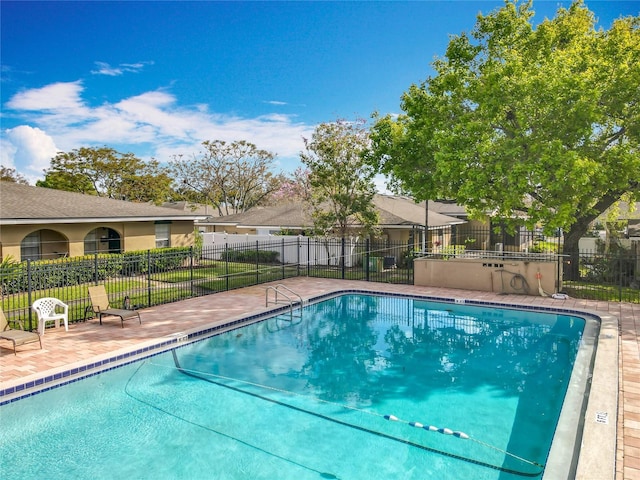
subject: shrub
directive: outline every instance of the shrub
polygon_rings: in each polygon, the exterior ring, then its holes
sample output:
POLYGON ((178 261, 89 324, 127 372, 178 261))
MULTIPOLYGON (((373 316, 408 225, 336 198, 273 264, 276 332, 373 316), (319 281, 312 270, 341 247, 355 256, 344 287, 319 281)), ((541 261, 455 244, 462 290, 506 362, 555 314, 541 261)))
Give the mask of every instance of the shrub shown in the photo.
POLYGON ((223 259, 233 262, 254 263, 276 263, 279 253, 275 251, 257 250, 253 249, 249 250, 238 250, 228 249, 223 259))
POLYGON ((31 290, 43 290, 49 288, 70 286, 99 281, 119 275, 134 275, 142 273, 168 271, 182 267, 191 254, 191 247, 178 247, 159 249, 127 252, 123 254, 101 254, 51 260, 42 260, 27 262, 16 262, 6 258, 0 265, 0 283, 3 294, 10 294, 22 292, 28 290, 30 274, 31 290))

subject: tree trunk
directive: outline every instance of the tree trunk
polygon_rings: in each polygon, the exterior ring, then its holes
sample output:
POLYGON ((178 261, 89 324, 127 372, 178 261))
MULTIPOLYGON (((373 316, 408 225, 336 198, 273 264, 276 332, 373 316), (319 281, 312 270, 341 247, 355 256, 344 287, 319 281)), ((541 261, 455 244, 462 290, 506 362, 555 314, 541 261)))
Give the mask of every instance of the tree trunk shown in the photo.
POLYGON ((579 280, 580 276, 579 271, 579 265, 580 261, 579 254, 579 240, 585 235, 592 220, 592 218, 582 218, 572 225, 569 231, 564 234, 563 254, 565 255, 563 261, 563 280, 579 280))

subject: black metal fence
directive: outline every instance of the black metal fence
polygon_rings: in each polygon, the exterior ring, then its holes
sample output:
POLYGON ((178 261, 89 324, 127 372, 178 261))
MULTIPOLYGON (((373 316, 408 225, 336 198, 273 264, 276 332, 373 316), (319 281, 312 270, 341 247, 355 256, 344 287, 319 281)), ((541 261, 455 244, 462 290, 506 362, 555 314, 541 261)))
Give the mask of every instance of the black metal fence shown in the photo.
POLYGON ((563 282, 563 291, 570 296, 578 298, 635 303, 640 303, 640 257, 636 251, 618 251, 611 253, 585 252, 571 256, 565 254, 558 257, 563 264, 565 275, 563 282), (571 264, 577 264, 577 268, 569 268, 571 264))
POLYGON ((298 276, 362 280, 380 282, 412 284, 414 245, 367 242, 352 244, 345 240, 318 240, 302 237, 294 241, 274 237, 274 241, 236 244, 223 244, 199 248, 173 248, 121 254, 95 254, 90 256, 0 264, 1 307, 10 322, 21 319, 29 330, 37 327, 37 319, 30 307, 37 298, 54 297, 69 305, 69 322, 83 320, 90 302, 87 286, 104 283, 112 308, 123 308, 126 299, 130 308, 142 308, 298 276))
MULTIPOLYGON (((83 257, 13 263, 6 261, 0 264, 1 308, 10 321, 23 320, 26 328, 35 329, 37 321, 30 308, 34 300, 44 297, 55 297, 70 305, 69 321, 83 320, 89 302, 87 286, 104 283, 113 307, 122 308, 126 299, 132 308, 142 308, 298 276, 360 280, 413 285, 413 258, 420 254, 420 244, 338 240, 322 240, 300 237, 295 240, 275 237, 272 241, 237 244, 218 244, 201 248, 173 248, 121 254, 97 254, 83 257)), ((568 262, 580 263, 573 278, 563 278, 562 290, 572 297, 640 303, 640 262, 637 253, 619 252, 615 254, 590 253, 578 255, 578 259, 547 252, 565 267, 568 262)), ((435 245, 431 253, 447 258, 474 254, 471 250, 456 248, 454 243, 439 248, 435 245)), ((511 255, 504 249, 491 254, 511 255)))

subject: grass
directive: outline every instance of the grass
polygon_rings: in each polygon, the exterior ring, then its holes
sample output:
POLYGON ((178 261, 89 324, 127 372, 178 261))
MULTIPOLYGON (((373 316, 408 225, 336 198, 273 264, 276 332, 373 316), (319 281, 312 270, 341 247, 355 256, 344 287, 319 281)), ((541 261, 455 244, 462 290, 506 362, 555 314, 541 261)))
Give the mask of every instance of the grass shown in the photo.
MULTIPOLYGON (((151 275, 151 280, 173 283, 189 281, 192 279, 196 280, 214 277, 224 277, 227 275, 256 273, 256 265, 248 263, 230 262, 226 266, 222 261, 217 263, 208 265, 203 265, 190 269, 185 269, 164 273, 151 275)), ((259 265, 259 270, 268 269, 275 269, 282 270, 282 266, 264 265, 259 265)))
MULTIPOLYGON (((260 264, 257 269, 255 263, 228 262, 213 261, 205 263, 201 263, 191 270, 187 268, 154 274, 149 278, 139 277, 117 277, 103 282, 114 308, 122 308, 125 296, 129 296, 131 305, 145 307, 177 301, 205 294, 240 288, 302 275, 311 277, 339 279, 343 278, 343 269, 339 266, 310 266, 260 264)), ((9 318, 28 317, 30 304, 35 299, 47 296, 59 298, 70 306, 70 320, 80 320, 84 318, 85 307, 90 304, 87 291, 87 284, 36 291, 11 295, 2 298, 2 307, 9 318)), ((571 297, 605 301, 640 303, 640 292, 633 288, 573 281, 565 281, 563 288, 571 297)), ((373 282, 396 283, 410 283, 412 278, 412 271, 401 268, 378 272, 370 271, 368 280, 373 282)), ((344 268, 344 278, 350 280, 367 280, 367 272, 360 267, 344 268)))
POLYGON ((575 281, 563 281, 563 291, 572 297, 577 298, 593 300, 598 300, 616 302, 620 301, 634 303, 640 303, 640 292, 636 289, 611 285, 597 284, 575 281))

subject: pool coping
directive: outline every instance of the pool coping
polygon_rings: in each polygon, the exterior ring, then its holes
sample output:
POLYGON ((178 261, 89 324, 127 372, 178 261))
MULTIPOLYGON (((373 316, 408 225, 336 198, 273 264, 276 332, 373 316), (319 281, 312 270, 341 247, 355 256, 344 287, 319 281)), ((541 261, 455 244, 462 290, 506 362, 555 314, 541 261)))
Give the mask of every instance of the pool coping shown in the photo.
MULTIPOLYGON (((594 319, 601 324, 595 347, 595 356, 585 409, 581 439, 578 454, 575 478, 585 480, 595 478, 606 480, 615 478, 618 395, 618 319, 613 315, 573 308, 508 303, 493 301, 408 293, 386 292, 356 288, 347 288, 309 297, 302 304, 315 303, 333 297, 348 294, 358 294, 381 295, 446 303, 496 307, 540 312, 570 314, 594 319), (610 420, 602 423, 603 413, 610 420)), ((68 384, 139 360, 157 355, 173 348, 253 323, 290 309, 289 305, 274 307, 254 314, 234 316, 227 321, 206 327, 199 326, 166 336, 159 342, 157 338, 140 344, 134 349, 129 347, 97 357, 92 362, 82 361, 67 365, 65 370, 54 373, 45 372, 27 377, 24 382, 0 390, 0 406, 68 384)), ((566 456, 570 452, 560 452, 554 460, 550 454, 543 480, 568 477, 553 474, 554 464, 566 463, 566 456)))

